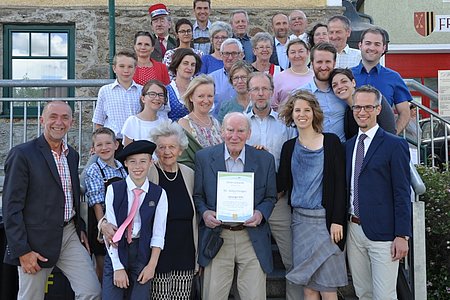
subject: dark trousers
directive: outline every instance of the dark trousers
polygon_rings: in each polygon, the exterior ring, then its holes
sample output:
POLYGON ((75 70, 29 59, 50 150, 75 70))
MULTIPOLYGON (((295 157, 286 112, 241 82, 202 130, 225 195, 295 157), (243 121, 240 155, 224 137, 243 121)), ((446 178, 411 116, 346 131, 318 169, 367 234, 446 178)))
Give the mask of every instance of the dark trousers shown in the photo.
POLYGON ((139 262, 137 258, 139 243, 139 239, 133 239, 132 243, 128 245, 128 266, 125 270, 127 273, 130 285, 127 289, 120 288, 114 285, 114 272, 111 260, 108 254, 105 257, 103 277, 102 299, 115 300, 123 300, 125 295, 127 295, 126 299, 136 299, 143 300, 150 299, 151 291, 151 280, 144 284, 137 282, 138 277, 145 265, 139 262))

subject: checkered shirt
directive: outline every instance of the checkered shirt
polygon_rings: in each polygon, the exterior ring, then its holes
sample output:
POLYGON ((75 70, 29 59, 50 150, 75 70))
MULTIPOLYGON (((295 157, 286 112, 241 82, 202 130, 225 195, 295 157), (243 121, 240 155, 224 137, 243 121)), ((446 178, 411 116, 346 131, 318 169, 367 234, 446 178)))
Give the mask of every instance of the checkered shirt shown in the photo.
POLYGON ((72 184, 69 166, 68 164, 67 157, 69 150, 66 143, 62 140, 61 151, 60 156, 56 151, 51 150, 57 169, 61 182, 63 190, 65 196, 64 215, 64 221, 69 221, 75 214, 73 207, 73 200, 72 184))

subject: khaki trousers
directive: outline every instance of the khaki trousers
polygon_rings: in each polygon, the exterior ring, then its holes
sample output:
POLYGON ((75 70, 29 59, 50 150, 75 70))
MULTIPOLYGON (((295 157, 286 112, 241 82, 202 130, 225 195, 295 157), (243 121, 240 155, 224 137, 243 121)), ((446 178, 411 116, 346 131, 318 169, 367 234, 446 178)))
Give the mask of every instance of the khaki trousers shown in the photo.
POLYGON ((232 231, 224 229, 221 234, 224 242, 216 257, 205 267, 204 274, 203 300, 228 300, 230 289, 232 284, 235 266, 237 271, 237 287, 241 299, 250 300, 266 300, 266 275, 262 269, 246 230, 236 231, 232 231))
MULTIPOLYGON (((75 299, 90 300, 97 300, 101 299, 101 288, 92 262, 88 253, 81 243, 75 229, 73 222, 64 227, 62 245, 60 255, 56 265, 68 279, 75 294, 75 299)), ((43 300, 45 295, 46 283, 48 277, 54 268, 43 268, 38 272, 34 274, 28 274, 23 272, 22 267, 18 266, 19 284, 18 300, 43 300)))

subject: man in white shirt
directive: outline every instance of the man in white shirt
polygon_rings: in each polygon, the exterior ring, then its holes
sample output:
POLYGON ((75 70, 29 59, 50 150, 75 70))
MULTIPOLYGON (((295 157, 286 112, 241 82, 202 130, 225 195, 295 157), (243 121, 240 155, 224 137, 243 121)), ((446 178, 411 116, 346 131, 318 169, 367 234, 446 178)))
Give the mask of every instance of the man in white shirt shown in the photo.
POLYGON ((331 45, 332 44, 336 47, 337 51, 336 68, 350 68, 355 66, 359 64, 361 60, 361 54, 360 50, 351 48, 347 45, 347 40, 350 36, 351 32, 351 24, 350 20, 346 17, 342 15, 336 15, 331 17, 328 21, 328 34, 331 45))
POLYGON ((293 33, 289 36, 289 40, 298 38, 306 42, 308 42, 308 36, 306 32, 306 29, 308 25, 308 21, 306 15, 303 11, 299 10, 293 10, 289 16, 289 25, 290 31, 293 33))

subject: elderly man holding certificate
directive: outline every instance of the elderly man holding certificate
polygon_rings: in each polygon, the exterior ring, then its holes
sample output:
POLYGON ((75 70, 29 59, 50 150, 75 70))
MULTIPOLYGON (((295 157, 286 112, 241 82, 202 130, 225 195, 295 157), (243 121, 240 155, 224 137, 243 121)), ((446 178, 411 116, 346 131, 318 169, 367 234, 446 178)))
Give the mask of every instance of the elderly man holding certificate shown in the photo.
POLYGON ((234 112, 225 116, 222 126, 222 136, 225 142, 221 144, 201 150, 196 153, 196 160, 194 194, 194 199, 197 211, 202 218, 199 227, 199 264, 205 268, 204 277, 203 299, 227 299, 232 283, 235 267, 237 271, 237 282, 239 294, 242 299, 266 299, 266 274, 271 272, 273 268, 268 220, 273 209, 276 198, 275 170, 274 157, 269 153, 263 150, 258 150, 245 144, 251 134, 249 121, 243 113, 234 112))

